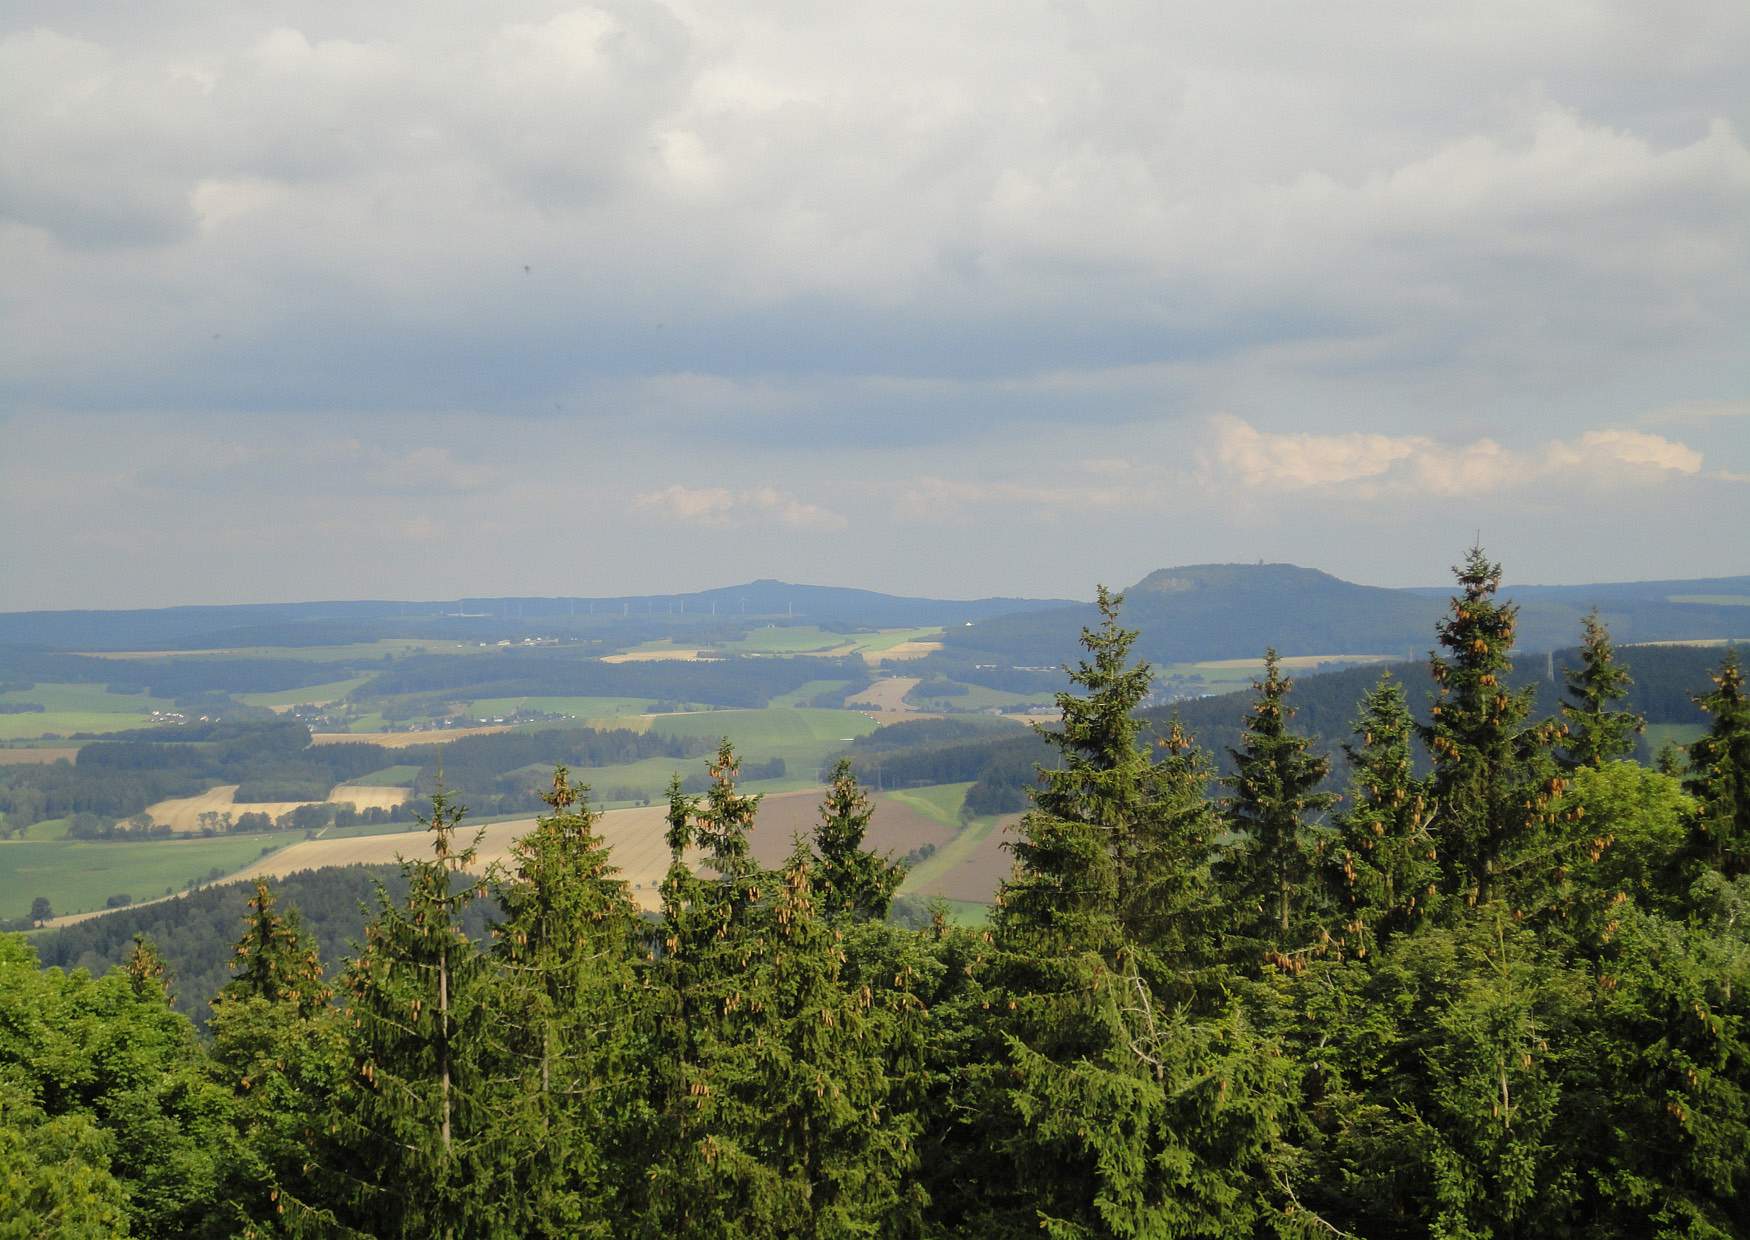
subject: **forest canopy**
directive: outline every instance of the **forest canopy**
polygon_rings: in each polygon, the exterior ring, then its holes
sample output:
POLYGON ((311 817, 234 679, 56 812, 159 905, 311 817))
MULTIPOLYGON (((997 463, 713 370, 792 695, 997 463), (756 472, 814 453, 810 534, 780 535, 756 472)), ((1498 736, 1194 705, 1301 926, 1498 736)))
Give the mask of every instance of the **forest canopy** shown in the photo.
POLYGON ((903 867, 866 847, 865 763, 921 762, 924 745, 862 745, 833 771, 814 830, 776 867, 755 860, 747 839, 760 808, 727 741, 707 756, 697 791, 675 780, 665 820, 670 861, 655 917, 640 916, 601 839, 596 812, 559 766, 544 789, 545 812, 505 864, 473 878, 469 825, 443 790, 431 796, 424 850, 376 888, 356 951, 327 959, 293 902, 264 882, 251 890, 205 1036, 171 1003, 177 980, 144 936, 107 975, 44 967, 24 936, 0 937, 0 1211, 27 1233, 290 1235, 1734 1237, 1750 1233, 1750 709, 1736 650, 1707 651, 1703 737, 1648 766, 1634 756, 1648 702, 1597 617, 1553 681, 1512 664, 1519 610, 1500 594, 1501 568, 1475 547, 1458 566, 1423 679, 1373 671, 1331 755, 1304 728, 1311 697, 1270 650, 1218 764, 1189 711, 1145 716, 1154 673, 1135 656, 1121 598, 1102 590, 1032 788, 1009 846, 1015 863, 987 927, 900 928, 886 919, 903 867))

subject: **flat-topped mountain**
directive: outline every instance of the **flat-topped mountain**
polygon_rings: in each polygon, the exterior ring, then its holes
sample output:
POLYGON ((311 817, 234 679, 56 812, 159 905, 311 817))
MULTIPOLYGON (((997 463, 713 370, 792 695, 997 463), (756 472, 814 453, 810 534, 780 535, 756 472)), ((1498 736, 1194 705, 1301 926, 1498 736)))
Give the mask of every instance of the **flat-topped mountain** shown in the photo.
MULTIPOLYGON (((1359 585, 1317 570, 1288 564, 1199 564, 1158 569, 1125 590, 1124 624, 1141 631, 1136 652, 1158 664, 1255 657, 1272 645, 1285 655, 1381 655, 1416 659, 1430 648, 1451 587, 1395 589, 1359 585)), ((1750 576, 1702 581, 1506 587, 1501 593, 1521 605, 1520 649, 1538 652, 1575 644, 1584 614, 1596 605, 1619 643, 1750 636, 1750 576)), ((1080 627, 1097 622, 1095 608, 1084 606, 1003 615, 945 635, 945 647, 954 654, 1031 666, 1050 666, 1075 657, 1080 627)))

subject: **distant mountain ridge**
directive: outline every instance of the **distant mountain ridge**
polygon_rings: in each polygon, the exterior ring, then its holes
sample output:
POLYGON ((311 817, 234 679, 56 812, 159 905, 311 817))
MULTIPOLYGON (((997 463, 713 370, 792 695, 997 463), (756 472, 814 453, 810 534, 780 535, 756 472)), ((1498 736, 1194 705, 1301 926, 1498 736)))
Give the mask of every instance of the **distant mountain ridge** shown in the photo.
POLYGON ((65 650, 190 649, 269 645, 305 646, 370 641, 385 637, 486 638, 563 632, 596 634, 631 621, 640 626, 779 619, 830 626, 907 627, 966 624, 1017 611, 1036 612, 1077 605, 1075 600, 1014 598, 936 599, 890 595, 856 588, 807 585, 764 579, 740 585, 687 593, 590 597, 472 596, 440 601, 343 600, 277 604, 198 605, 157 609, 0 612, 0 646, 37 646, 65 650))
MULTIPOLYGON (((666 635, 709 641, 714 631, 755 621, 843 627, 946 627, 944 656, 964 662, 1051 668, 1076 657, 1079 629, 1097 619, 1093 605, 1073 600, 1002 597, 953 600, 891 595, 871 590, 763 580, 687 593, 587 597, 473 596, 436 602, 350 601, 181 607, 145 610, 0 613, 0 645, 92 651, 327 645, 403 637, 481 640, 537 635, 646 639, 666 635)), ((1157 664, 1255 657, 1270 645, 1290 655, 1363 654, 1418 659, 1428 650, 1451 587, 1386 588, 1362 585, 1298 565, 1206 563, 1156 569, 1128 588, 1124 623, 1141 631, 1137 652, 1157 664)), ((1573 645, 1586 610, 1597 605, 1619 643, 1750 636, 1750 575, 1704 579, 1503 588, 1521 606, 1520 649, 1531 653, 1573 645)))
MULTIPOLYGON (((1285 655, 1385 655, 1414 660, 1429 650, 1452 587, 1396 589, 1358 585, 1314 569, 1287 564, 1195 564, 1155 570, 1125 591, 1124 625, 1140 630, 1136 653, 1158 664, 1256 657, 1272 645, 1285 655)), ((1685 581, 1503 588, 1502 595, 1522 605, 1519 649, 1536 653, 1576 644, 1584 614, 1596 605, 1619 643, 1750 636, 1750 576, 1685 581)), ((945 653, 974 661, 991 660, 1026 666, 1051 666, 1076 658, 1080 628, 1098 622, 1094 607, 1087 606, 1010 614, 944 635, 945 653)))

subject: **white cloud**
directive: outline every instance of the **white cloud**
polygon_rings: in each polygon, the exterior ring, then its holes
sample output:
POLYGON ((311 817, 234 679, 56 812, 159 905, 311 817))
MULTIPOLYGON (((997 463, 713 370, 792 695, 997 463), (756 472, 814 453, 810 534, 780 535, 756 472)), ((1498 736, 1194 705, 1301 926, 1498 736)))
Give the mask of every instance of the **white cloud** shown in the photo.
MULTIPOLYGON (((285 0, 268 10, 206 0, 161 7, 12 0, 0 31, 0 419, 68 421, 55 439, 7 438, 0 468, 25 493, 110 494, 104 519, 168 546, 194 546, 167 513, 197 489, 206 503, 319 495, 320 538, 290 519, 248 526, 270 578, 239 553, 225 580, 333 594, 332 547, 367 546, 383 562, 422 481, 441 485, 443 539, 467 547, 420 564, 545 577, 556 508, 589 502, 594 544, 628 548, 618 568, 644 574, 673 528, 623 498, 673 487, 675 463, 707 450, 723 489, 680 487, 675 518, 757 532, 736 545, 782 576, 829 540, 785 537, 795 529, 846 528, 856 564, 891 559, 893 584, 943 549, 930 522, 957 513, 947 590, 975 563, 995 590, 1042 567, 1080 522, 1154 551, 1159 529, 1198 534, 1175 558, 1278 553, 1227 501, 1277 486, 1302 499, 1363 494, 1388 532, 1474 490, 1528 538, 1545 537, 1554 577, 1578 541, 1549 511, 1592 536, 1603 487, 1642 503, 1610 548, 1662 574, 1690 516, 1649 481, 1701 487, 1744 473, 1742 332, 1750 312, 1750 95, 1742 89, 1750 6, 1705 0, 1480 3, 1440 11, 1381 0, 1326 6, 1021 5, 993 0, 809 6, 778 0, 511 0, 506 4, 285 0), (544 423, 567 437, 569 477, 612 483, 556 488, 559 452, 544 423), (1199 428, 1214 410, 1245 411, 1249 422, 1199 428)), ((21 606, 61 579, 75 533, 1 497, 0 556, 21 606)), ((156 599, 202 595, 213 575, 182 554, 101 566, 156 599)), ((1746 525, 1740 487, 1710 514, 1722 529, 1746 525)), ((1058 592, 1079 590, 1081 560, 1066 550, 1058 592)), ((1341 539, 1302 518, 1313 554, 1341 539)))
POLYGON ((1355 495, 1406 494, 1444 496, 1485 493, 1527 485, 1585 485, 1593 483, 1654 482, 1676 476, 1694 476, 1701 472, 1702 454, 1682 443, 1646 432, 1612 429, 1589 431, 1570 441, 1552 441, 1533 451, 1515 451, 1489 438, 1451 444, 1425 436, 1395 436, 1372 433, 1321 434, 1265 432, 1234 416, 1212 418, 1204 475, 1211 482, 1231 480, 1253 489, 1308 490, 1343 486, 1355 495))
POLYGON ((1224 415, 1214 419, 1214 452, 1216 468, 1252 486, 1322 486, 1382 477, 1397 465, 1426 451, 1428 441, 1375 434, 1267 434, 1234 417, 1224 415))
POLYGON ((638 510, 662 515, 681 523, 720 528, 737 527, 772 521, 790 529, 830 532, 845 529, 848 523, 842 515, 769 486, 738 490, 712 487, 697 488, 673 484, 664 488, 635 495, 634 505, 638 510))
POLYGON ((1651 433, 1609 429, 1585 432, 1577 442, 1552 444, 1548 459, 1550 467, 1557 470, 1585 470, 1618 465, 1688 475, 1698 474, 1703 466, 1701 453, 1681 443, 1651 433))

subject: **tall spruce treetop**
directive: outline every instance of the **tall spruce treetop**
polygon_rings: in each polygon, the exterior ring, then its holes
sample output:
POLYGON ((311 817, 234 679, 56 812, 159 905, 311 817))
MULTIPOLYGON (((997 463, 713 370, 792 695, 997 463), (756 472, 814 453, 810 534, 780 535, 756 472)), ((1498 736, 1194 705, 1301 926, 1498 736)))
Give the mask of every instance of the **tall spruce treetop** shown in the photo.
POLYGON ((323 1110, 345 1080, 348 1066, 340 1013, 328 1003, 332 996, 313 940, 304 932, 295 906, 278 913, 273 888, 258 878, 232 962, 233 977, 212 1000, 212 1057, 237 1095, 236 1125, 244 1159, 254 1155, 254 1164, 240 1178, 239 1191, 258 1216, 310 1221, 323 1188, 309 1173, 321 1159, 323 1110))
POLYGON ((726 736, 708 767, 710 783, 694 823, 692 839, 706 851, 710 865, 724 883, 732 885, 750 873, 758 873, 759 866, 752 856, 747 837, 755 822, 761 795, 738 793, 736 783, 740 770, 740 761, 726 736))
POLYGON ((1333 935, 1345 949, 1364 957, 1429 912, 1439 876, 1437 852, 1427 826, 1430 809, 1425 783, 1415 776, 1412 749, 1413 723, 1402 686, 1387 672, 1364 698, 1353 730, 1361 743, 1343 746, 1351 769, 1349 804, 1336 820, 1336 835, 1324 859, 1324 874, 1339 920, 1333 935))
POLYGON ((1708 734, 1689 745, 1689 774, 1684 787, 1699 802, 1692 823, 1689 855, 1732 878, 1750 872, 1750 698, 1746 697, 1738 652, 1731 648, 1713 678, 1714 690, 1695 699, 1697 705, 1712 717, 1708 734))
POLYGON ((505 912, 505 920, 497 929, 498 953, 515 963, 542 961, 543 985, 564 986, 564 979, 551 973, 554 952, 578 968, 575 952, 621 951, 637 913, 629 892, 610 859, 607 846, 596 830, 601 815, 588 804, 588 787, 573 785, 564 766, 556 767, 551 789, 542 796, 552 812, 537 819, 535 829, 518 838, 511 848, 511 873, 493 890, 505 912))
POLYGON ((1122 877, 1120 910, 1126 930, 1135 942, 1152 985, 1159 994, 1175 1003, 1219 998, 1227 992, 1219 970, 1208 973, 1220 958, 1215 940, 1224 911, 1210 873, 1210 864, 1225 827, 1209 791, 1216 780, 1214 762, 1174 718, 1155 742, 1147 803, 1125 854, 1126 874, 1122 877))
POLYGON ((1083 629, 1082 643, 1090 655, 1068 671, 1072 685, 1087 690, 1085 697, 1068 690, 1057 694, 1062 728, 1039 733, 1061 755, 1058 769, 1042 768, 1032 810, 1021 821, 1018 839, 1009 845, 1017 863, 1017 873, 1006 885, 999 900, 998 926, 1004 937, 1025 939, 1043 964, 1056 953, 1079 951, 1112 953, 1124 939, 1118 911, 1123 877, 1137 852, 1133 829, 1148 786, 1149 754, 1138 742, 1141 726, 1134 713, 1149 692, 1153 674, 1146 663, 1129 666, 1129 652, 1138 634, 1117 624, 1122 598, 1100 586, 1097 599, 1102 621, 1098 630, 1083 629))
POLYGON ((765 908, 773 898, 775 878, 754 860, 747 839, 761 798, 736 791, 739 762, 727 738, 708 765, 711 785, 702 798, 683 795, 678 779, 671 783, 668 834, 673 860, 663 886, 664 951, 655 970, 660 1010, 660 1062, 655 1100, 664 1134, 648 1182, 655 1228, 680 1234, 743 1235, 784 1234, 769 1222, 794 1202, 793 1187, 781 1169, 766 1161, 750 1133, 759 1127, 743 1087, 752 1063, 749 1044, 758 1036, 769 1036, 774 1005, 761 930, 765 908), (715 878, 694 873, 684 853, 696 845, 715 878))
POLYGON ((814 834, 814 845, 820 861, 815 883, 823 914, 830 919, 843 915, 878 920, 885 917, 893 895, 905 876, 905 866, 861 847, 873 812, 872 802, 854 777, 849 759, 841 758, 834 768, 814 834))
POLYGON ((449 1236, 476 1234, 482 1211, 491 1210, 492 1181, 478 1172, 490 1161, 485 1149, 498 1138, 483 1078, 491 1010, 486 959, 461 926, 464 911, 482 894, 477 882, 454 883, 477 859, 477 840, 459 848, 455 839, 465 811, 439 789, 426 822, 432 855, 401 860, 409 890, 398 905, 379 884, 377 917, 366 926, 363 948, 345 973, 355 1073, 351 1089, 335 1100, 336 1134, 345 1162, 330 1169, 350 1187, 351 1222, 377 1234, 449 1236))
MULTIPOLYGON (((1100 590, 1101 626, 1081 635, 1090 656, 1069 673, 1086 695, 1059 694, 1063 729, 1043 735, 1061 754, 1062 768, 1042 770, 1032 809, 1019 825, 1015 874, 1002 890, 995 916, 992 1005, 1007 1053, 990 1067, 987 1124, 996 1160, 979 1171, 987 1186, 979 1234, 1040 1233, 1059 1236, 1253 1234, 1273 1212, 1266 1163, 1279 1148, 1280 1112, 1289 1093, 1281 1058, 1263 1049, 1236 1008, 1210 1021, 1194 1017, 1190 1005, 1161 999, 1150 976, 1185 965, 1138 942, 1128 913, 1139 909, 1144 891, 1163 901, 1179 900, 1196 870, 1180 875, 1181 886, 1161 881, 1168 865, 1189 856, 1206 820, 1183 795, 1200 768, 1190 747, 1174 748, 1159 767, 1139 741, 1141 724, 1133 714, 1151 685, 1147 665, 1127 663, 1134 634, 1117 626, 1119 599, 1100 590)), ((1152 930, 1174 924, 1137 917, 1152 930)))
POLYGON ((521 1208, 514 1228, 520 1235, 611 1235, 642 1182, 612 1156, 613 1149, 634 1144, 639 1125, 641 1047, 635 1041, 631 944, 637 910, 596 829, 600 814, 589 807, 586 787, 573 786, 563 765, 543 798, 552 810, 512 846, 512 872, 493 883, 506 920, 495 928, 494 953, 501 965, 498 1037, 506 1052, 494 1096, 507 1139, 517 1147, 506 1160, 516 1168, 504 1211, 521 1208))
POLYGON ((328 1003, 333 991, 324 983, 322 965, 314 943, 308 940, 295 907, 282 914, 276 912, 276 897, 265 879, 257 879, 249 902, 245 935, 234 948, 233 977, 220 991, 219 999, 258 997, 271 1003, 292 1002, 299 1017, 307 1017, 328 1003))
POLYGON ((1632 755, 1635 735, 1644 730, 1644 721, 1637 713, 1612 708, 1625 697, 1633 682, 1629 669, 1617 662, 1608 631, 1595 610, 1585 618, 1581 666, 1566 672, 1567 692, 1559 709, 1567 727, 1564 760, 1569 767, 1596 766, 1632 755))
POLYGON ((1282 675, 1277 651, 1266 651, 1264 678, 1253 683, 1256 695, 1246 722, 1241 748, 1230 751, 1236 773, 1225 781, 1232 791, 1226 803, 1228 822, 1241 839, 1236 854, 1225 867, 1236 894, 1242 933, 1280 954, 1304 947, 1308 922, 1297 913, 1304 908, 1317 855, 1312 819, 1339 801, 1337 794, 1318 791, 1329 770, 1329 759, 1312 752, 1308 740, 1288 727, 1295 710, 1287 702, 1294 681, 1282 675))
POLYGON ((1438 641, 1446 654, 1430 654, 1430 669, 1435 688, 1431 725, 1422 730, 1434 765, 1435 832, 1450 888, 1473 904, 1494 898, 1508 854, 1522 847, 1551 814, 1550 803, 1562 786, 1549 756, 1550 726, 1528 723, 1536 688, 1513 691, 1507 685, 1516 628, 1518 606, 1497 601, 1501 566, 1490 561, 1479 546, 1454 571, 1462 593, 1450 601, 1450 615, 1438 624, 1438 641))

